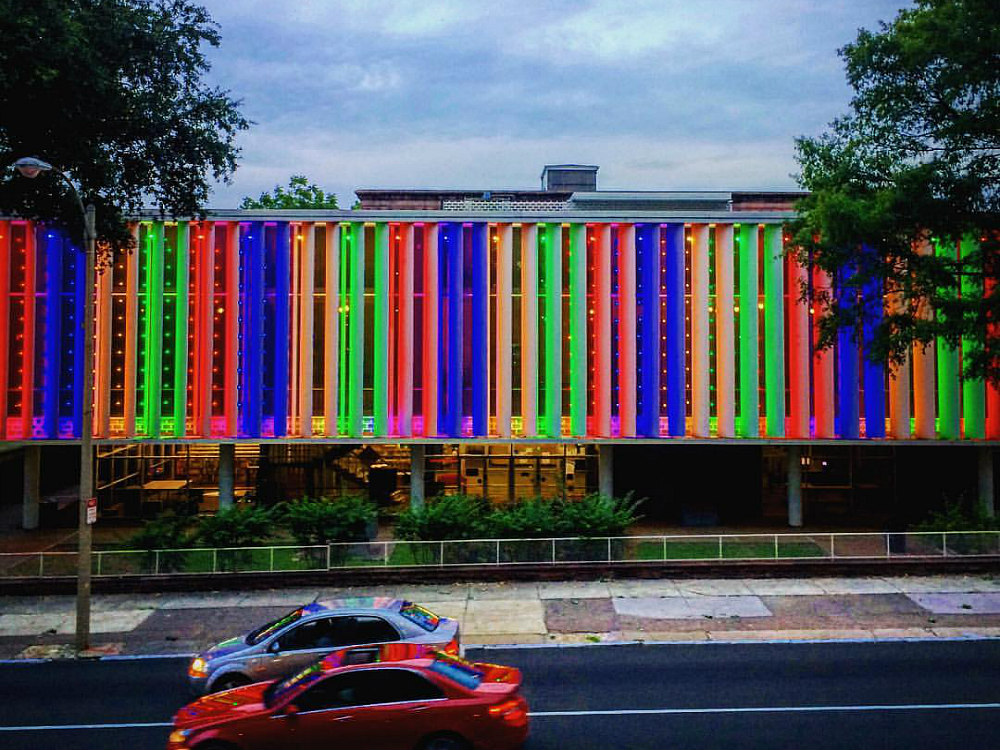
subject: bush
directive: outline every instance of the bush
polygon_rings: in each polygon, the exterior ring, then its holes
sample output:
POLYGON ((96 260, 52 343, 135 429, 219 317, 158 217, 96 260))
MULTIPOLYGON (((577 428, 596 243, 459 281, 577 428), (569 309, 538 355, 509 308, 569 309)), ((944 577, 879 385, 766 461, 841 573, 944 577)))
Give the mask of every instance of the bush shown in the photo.
POLYGON ((201 519, 196 536, 208 547, 242 547, 258 545, 272 537, 275 524, 275 513, 274 509, 254 508, 242 508, 234 506, 229 508, 221 509, 213 516, 208 516, 201 519))
POLYGON ((494 508, 488 516, 485 530, 488 536, 499 538, 541 538, 557 536, 561 534, 562 501, 537 497, 494 508))
POLYGON ((303 497, 287 504, 282 511, 284 524, 298 543, 302 545, 321 545, 337 542, 361 541, 367 539, 369 526, 377 519, 377 506, 362 496, 345 496, 337 499, 303 497))
POLYGON ((561 535, 587 537, 621 536, 629 526, 641 518, 637 511, 643 500, 634 500, 631 492, 622 498, 618 498, 594 493, 582 499, 562 502, 559 511, 560 531, 561 535))
POLYGON ((486 519, 489 508, 488 504, 483 498, 458 494, 445 495, 429 499, 420 507, 411 507, 404 510, 396 517, 395 537, 402 540, 436 540, 480 538, 487 529, 486 519))
POLYGON ((970 509, 961 499, 946 502, 943 510, 931 512, 927 519, 913 526, 913 531, 924 532, 961 531, 979 531, 1000 530, 1000 518, 987 516, 978 505, 973 505, 970 509))
POLYGON ((170 514, 165 514, 157 518, 145 522, 142 528, 126 540, 126 547, 139 550, 176 549, 189 546, 192 540, 191 528, 194 520, 189 516, 178 516, 170 514))

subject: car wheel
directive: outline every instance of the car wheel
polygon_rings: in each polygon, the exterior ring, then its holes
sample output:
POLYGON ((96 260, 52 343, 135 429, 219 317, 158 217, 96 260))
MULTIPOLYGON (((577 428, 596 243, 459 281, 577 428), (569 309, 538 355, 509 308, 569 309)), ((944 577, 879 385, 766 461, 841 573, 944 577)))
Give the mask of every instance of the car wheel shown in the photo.
POLYGON ((423 740, 418 747, 419 750, 468 750, 471 746, 464 738, 457 734, 451 733, 439 733, 428 737, 423 740))
POLYGON ((250 684, 250 680, 243 675, 234 673, 221 676, 218 680, 212 684, 211 692, 220 692, 250 684))

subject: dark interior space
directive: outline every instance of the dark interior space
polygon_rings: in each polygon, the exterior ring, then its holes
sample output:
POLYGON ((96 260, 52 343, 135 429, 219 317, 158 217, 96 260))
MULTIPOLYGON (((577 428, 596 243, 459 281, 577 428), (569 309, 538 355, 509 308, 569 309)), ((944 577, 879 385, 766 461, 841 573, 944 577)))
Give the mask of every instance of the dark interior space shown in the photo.
POLYGON ((912 524, 926 519, 932 511, 944 509, 946 503, 960 502, 967 511, 971 511, 978 499, 978 447, 939 446, 931 448, 923 446, 901 446, 896 448, 897 508, 900 519, 903 523, 912 524))

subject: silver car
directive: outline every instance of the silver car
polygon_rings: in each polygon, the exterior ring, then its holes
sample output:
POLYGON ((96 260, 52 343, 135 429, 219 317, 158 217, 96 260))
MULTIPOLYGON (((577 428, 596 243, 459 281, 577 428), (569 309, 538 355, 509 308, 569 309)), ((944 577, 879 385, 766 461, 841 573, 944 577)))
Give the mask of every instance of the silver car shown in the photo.
POLYGON ((250 683, 284 677, 309 665, 325 654, 346 646, 395 642, 426 644, 457 655, 460 649, 459 625, 456 620, 437 616, 425 608, 411 602, 387 597, 357 597, 312 602, 241 636, 226 640, 201 653, 191 662, 188 672, 191 689, 197 695, 229 689, 250 683))

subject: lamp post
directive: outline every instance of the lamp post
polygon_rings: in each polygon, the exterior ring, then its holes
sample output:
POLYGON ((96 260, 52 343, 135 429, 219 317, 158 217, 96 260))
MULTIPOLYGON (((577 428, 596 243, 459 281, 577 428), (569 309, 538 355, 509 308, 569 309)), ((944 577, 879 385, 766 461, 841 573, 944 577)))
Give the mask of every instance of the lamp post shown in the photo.
POLYGON ((94 351, 93 346, 95 305, 94 299, 96 227, 94 204, 89 204, 85 208, 77 188, 65 173, 48 163, 33 157, 25 157, 14 162, 14 167, 25 177, 34 178, 43 172, 55 172, 66 182, 75 198, 84 220, 85 266, 83 332, 84 351, 83 362, 83 397, 81 427, 81 462, 79 492, 76 625, 76 649, 81 652, 89 647, 90 633, 92 539, 91 527, 87 520, 87 503, 94 495, 92 434, 93 430, 94 351))

